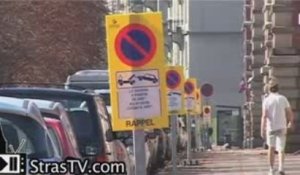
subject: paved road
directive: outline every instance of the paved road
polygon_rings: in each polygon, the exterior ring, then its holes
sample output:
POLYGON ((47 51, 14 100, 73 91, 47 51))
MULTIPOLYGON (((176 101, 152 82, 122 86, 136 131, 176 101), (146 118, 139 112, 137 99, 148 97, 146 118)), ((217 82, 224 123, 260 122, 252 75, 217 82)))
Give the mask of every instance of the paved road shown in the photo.
MULTIPOLYGON (((194 159, 199 160, 200 164, 196 166, 178 166, 178 175, 268 175, 267 155, 265 150, 235 150, 233 151, 215 151, 203 153, 194 153, 194 159)), ((286 175, 300 175, 300 155, 291 155, 287 155, 285 167, 286 167, 286 175)), ((171 167, 167 166, 165 169, 160 171, 157 175, 171 175, 171 167)))

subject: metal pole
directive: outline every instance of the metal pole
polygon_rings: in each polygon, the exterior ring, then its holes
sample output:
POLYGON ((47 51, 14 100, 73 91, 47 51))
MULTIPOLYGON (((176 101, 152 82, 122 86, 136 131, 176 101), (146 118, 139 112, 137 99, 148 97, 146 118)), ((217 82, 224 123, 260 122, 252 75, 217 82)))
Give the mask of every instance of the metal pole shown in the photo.
POLYGON ((171 131, 172 141, 171 139, 172 143, 172 175, 176 175, 177 173, 177 117, 176 115, 172 115, 171 118, 171 131))
POLYGON ((200 149, 201 145, 201 141, 200 137, 201 139, 200 130, 200 115, 197 115, 196 120, 195 118, 196 128, 196 148, 200 149))
POLYGON ((146 169, 146 165, 145 148, 145 135, 144 130, 133 130, 133 135, 134 147, 135 165, 135 175, 145 175, 147 174, 146 169))
MULTIPOLYGON (((146 169, 147 169, 146 165, 145 146, 145 133, 143 129, 139 130, 133 130, 134 151, 135 161, 135 175, 147 175, 147 173, 146 169)), ((142 12, 144 11, 144 7, 141 4, 141 2, 145 2, 142 0, 129 0, 129 4, 134 6, 134 7, 132 10, 138 12, 142 12), (137 6, 134 5, 139 5, 137 6)))
POLYGON ((186 118, 187 128, 188 139, 187 146, 187 160, 189 161, 191 158, 191 117, 192 117, 190 113, 188 113, 186 118))

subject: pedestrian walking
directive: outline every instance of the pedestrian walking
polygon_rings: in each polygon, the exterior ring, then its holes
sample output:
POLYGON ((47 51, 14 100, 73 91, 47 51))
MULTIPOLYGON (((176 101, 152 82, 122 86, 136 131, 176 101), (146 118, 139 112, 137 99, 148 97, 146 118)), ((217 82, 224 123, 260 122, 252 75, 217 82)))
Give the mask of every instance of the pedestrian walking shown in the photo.
POLYGON ((286 139, 287 129, 294 129, 294 116, 292 110, 288 101, 286 97, 278 93, 279 89, 278 80, 273 76, 268 83, 269 92, 268 96, 264 99, 262 107, 261 130, 261 134, 262 138, 266 139, 268 147, 268 153, 269 171, 269 175, 273 175, 275 172, 274 166, 275 156, 275 150, 279 151, 278 152, 279 158, 279 164, 278 171, 280 175, 284 175, 284 162, 286 139))

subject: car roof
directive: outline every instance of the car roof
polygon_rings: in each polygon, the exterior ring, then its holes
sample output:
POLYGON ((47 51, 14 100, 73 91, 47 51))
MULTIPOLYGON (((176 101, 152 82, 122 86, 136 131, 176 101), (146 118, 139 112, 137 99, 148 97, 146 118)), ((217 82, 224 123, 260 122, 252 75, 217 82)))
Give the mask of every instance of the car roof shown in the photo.
POLYGON ((35 103, 28 100, 21 99, 8 97, 4 97, 0 96, 0 112, 17 115, 22 116, 26 116, 37 121, 44 126, 44 121, 41 114, 39 109, 38 108, 35 103))
POLYGON ((106 70, 102 70, 99 69, 95 70, 82 70, 77 72, 73 74, 68 76, 67 80, 67 84, 69 82, 79 82, 96 81, 108 81, 108 71, 106 70))
POLYGON ((94 70, 81 70, 71 75, 69 75, 65 83, 65 89, 81 89, 79 90, 88 89, 95 89, 96 87, 109 88, 109 77, 108 70, 104 70, 96 69, 94 70))
POLYGON ((23 108, 11 105, 11 104, 4 103, 0 101, 0 112, 3 112, 11 114, 21 115, 25 116, 27 115, 27 111, 23 108))
POLYGON ((96 89, 93 91, 97 94, 101 94, 99 95, 104 94, 110 94, 110 89, 96 89))
POLYGON ((31 101, 32 101, 37 105, 41 112, 50 113, 55 115, 59 115, 62 113, 59 111, 63 109, 63 105, 61 103, 49 100, 33 99, 27 99, 31 101))
POLYGON ((63 96, 83 98, 89 98, 96 94, 94 94, 90 92, 89 93, 77 90, 66 89, 50 88, 32 87, 10 87, 8 88, 0 88, 0 95, 3 96, 9 96, 9 94, 20 94, 18 95, 27 94, 27 95, 30 94, 34 95, 41 94, 50 96, 52 95, 59 96, 63 96))

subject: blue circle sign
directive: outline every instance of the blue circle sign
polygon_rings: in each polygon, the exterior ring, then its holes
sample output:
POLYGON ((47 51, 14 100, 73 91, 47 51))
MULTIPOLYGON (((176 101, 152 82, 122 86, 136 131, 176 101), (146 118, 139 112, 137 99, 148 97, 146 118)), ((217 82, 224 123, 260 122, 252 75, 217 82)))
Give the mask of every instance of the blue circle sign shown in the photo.
POLYGON ((194 84, 192 82, 188 81, 186 83, 185 81, 184 87, 185 93, 189 95, 193 93, 195 89, 194 84))
POLYGON ((180 84, 181 80, 180 75, 177 71, 173 70, 169 70, 169 72, 168 70, 166 74, 167 80, 167 84, 168 88, 173 89, 177 88, 180 84))
POLYGON ((202 85, 201 90, 202 93, 205 97, 209 97, 213 95, 213 86, 211 84, 205 83, 207 84, 202 85))
POLYGON ((117 55, 121 61, 125 64, 129 66, 135 67, 139 67, 143 66, 152 60, 157 49, 155 36, 154 35, 152 31, 147 27, 143 25, 139 24, 131 24, 127 26, 126 26, 122 29, 120 31, 116 37, 115 44, 116 51, 117 55))

